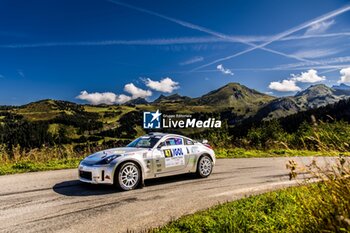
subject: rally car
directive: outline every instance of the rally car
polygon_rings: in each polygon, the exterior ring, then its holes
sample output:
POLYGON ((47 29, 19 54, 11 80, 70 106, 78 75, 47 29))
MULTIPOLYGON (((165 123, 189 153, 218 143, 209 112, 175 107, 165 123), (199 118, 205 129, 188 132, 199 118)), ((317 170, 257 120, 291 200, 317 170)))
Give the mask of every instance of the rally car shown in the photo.
POLYGON ((205 140, 201 142, 196 141, 184 136, 174 134, 156 133, 149 133, 147 135, 137 138, 125 147, 104 150, 90 155, 81 161, 78 169, 80 181, 95 184, 111 184, 124 191, 131 190, 144 185, 144 180, 149 179, 187 173, 195 173, 198 177, 203 178, 208 177, 212 172, 215 161, 215 153, 205 140))

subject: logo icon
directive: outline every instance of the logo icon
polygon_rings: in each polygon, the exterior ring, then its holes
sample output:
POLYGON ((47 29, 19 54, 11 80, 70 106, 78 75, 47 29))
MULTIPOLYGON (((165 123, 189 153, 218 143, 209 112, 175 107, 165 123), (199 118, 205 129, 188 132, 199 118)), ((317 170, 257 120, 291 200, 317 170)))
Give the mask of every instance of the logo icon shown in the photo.
POLYGON ((162 113, 158 112, 160 111, 158 110, 155 112, 144 112, 143 115, 143 128, 148 129, 157 129, 161 128, 161 117, 162 113))

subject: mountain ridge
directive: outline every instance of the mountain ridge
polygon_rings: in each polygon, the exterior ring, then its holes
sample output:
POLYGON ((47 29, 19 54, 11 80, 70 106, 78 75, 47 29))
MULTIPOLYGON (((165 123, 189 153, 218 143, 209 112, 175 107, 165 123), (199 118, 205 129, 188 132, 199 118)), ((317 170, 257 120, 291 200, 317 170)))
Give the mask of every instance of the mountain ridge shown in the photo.
POLYGON ((330 87, 323 84, 312 85, 304 90, 297 93, 294 96, 278 97, 271 96, 237 83, 232 82, 209 92, 199 97, 192 98, 175 93, 167 96, 163 94, 153 101, 149 103, 146 99, 140 98, 131 100, 122 105, 109 105, 103 104, 99 105, 81 104, 60 100, 46 99, 19 106, 7 108, 20 108, 20 112, 28 114, 51 112, 55 112, 54 116, 61 112, 72 113, 81 111, 87 107, 93 108, 113 106, 124 106, 137 107, 141 109, 159 108, 163 110, 180 111, 188 109, 193 112, 199 112, 205 109, 209 112, 221 111, 228 108, 235 115, 240 116, 240 118, 255 117, 263 119, 269 119, 287 116, 302 111, 335 103, 342 99, 350 97, 350 90, 347 90, 350 86, 342 85, 330 87))

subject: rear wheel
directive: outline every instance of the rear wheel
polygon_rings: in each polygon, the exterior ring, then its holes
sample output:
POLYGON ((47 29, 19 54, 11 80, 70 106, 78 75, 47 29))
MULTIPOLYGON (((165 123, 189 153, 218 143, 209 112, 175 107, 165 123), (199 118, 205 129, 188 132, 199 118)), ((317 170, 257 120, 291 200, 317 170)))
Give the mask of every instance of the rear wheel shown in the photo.
POLYGON ((139 185, 141 178, 141 173, 139 168, 135 163, 131 162, 126 162, 119 168, 115 176, 116 186, 123 191, 126 191, 134 189, 139 185))
POLYGON ((201 156, 198 162, 197 167, 197 173, 196 171, 197 176, 201 178, 205 178, 209 176, 211 174, 213 167, 213 163, 209 156, 207 155, 203 155, 205 156, 201 156))

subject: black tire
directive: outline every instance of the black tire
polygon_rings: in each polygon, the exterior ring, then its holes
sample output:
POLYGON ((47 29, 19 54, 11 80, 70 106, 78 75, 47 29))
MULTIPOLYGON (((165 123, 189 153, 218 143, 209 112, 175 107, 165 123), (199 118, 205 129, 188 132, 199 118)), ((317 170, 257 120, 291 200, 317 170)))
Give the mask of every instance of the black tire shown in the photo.
POLYGON ((139 167, 134 163, 132 162, 127 162, 123 164, 122 164, 115 173, 114 178, 114 183, 117 188, 122 191, 127 191, 132 190, 138 187, 141 181, 142 177, 141 171, 139 167))
POLYGON ((205 178, 209 176, 212 172, 213 168, 213 163, 211 159, 208 155, 204 155, 200 157, 197 164, 196 176, 200 178, 205 178))

